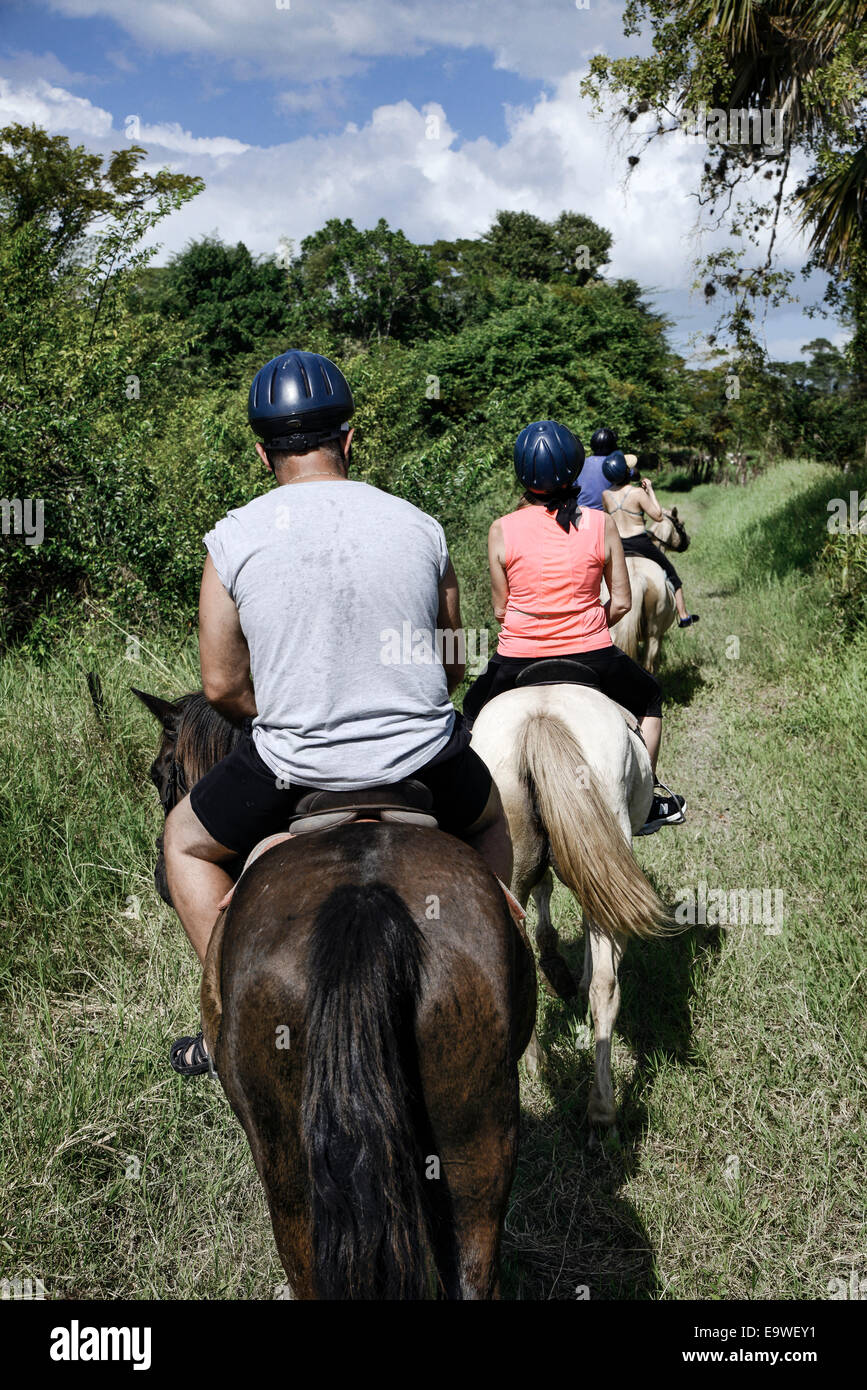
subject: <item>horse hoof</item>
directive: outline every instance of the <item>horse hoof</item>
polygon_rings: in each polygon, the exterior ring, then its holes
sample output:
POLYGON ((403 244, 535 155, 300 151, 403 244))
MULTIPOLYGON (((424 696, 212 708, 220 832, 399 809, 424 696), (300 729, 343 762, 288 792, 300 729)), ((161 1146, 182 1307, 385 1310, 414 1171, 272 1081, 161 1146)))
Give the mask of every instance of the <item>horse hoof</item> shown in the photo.
POLYGON ((588 1149, 595 1153, 610 1153, 618 1151, 621 1146, 617 1129, 613 1122, 609 1124, 597 1121, 591 1122, 588 1141, 588 1149))
POLYGON ((540 968, 545 978, 545 988, 550 995, 566 1000, 574 997, 577 992, 577 986, 566 962, 561 955, 557 954, 540 959, 540 968))

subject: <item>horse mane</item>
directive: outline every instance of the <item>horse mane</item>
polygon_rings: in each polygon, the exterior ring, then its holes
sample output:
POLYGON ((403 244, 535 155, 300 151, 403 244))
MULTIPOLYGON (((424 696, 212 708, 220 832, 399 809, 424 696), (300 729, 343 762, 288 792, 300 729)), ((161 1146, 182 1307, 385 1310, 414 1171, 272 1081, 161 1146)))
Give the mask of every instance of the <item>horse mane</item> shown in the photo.
POLYGON ((201 690, 184 696, 176 702, 180 712, 174 750, 174 760, 183 770, 188 786, 192 786, 224 757, 234 750, 243 737, 243 729, 226 718, 208 701, 201 690))

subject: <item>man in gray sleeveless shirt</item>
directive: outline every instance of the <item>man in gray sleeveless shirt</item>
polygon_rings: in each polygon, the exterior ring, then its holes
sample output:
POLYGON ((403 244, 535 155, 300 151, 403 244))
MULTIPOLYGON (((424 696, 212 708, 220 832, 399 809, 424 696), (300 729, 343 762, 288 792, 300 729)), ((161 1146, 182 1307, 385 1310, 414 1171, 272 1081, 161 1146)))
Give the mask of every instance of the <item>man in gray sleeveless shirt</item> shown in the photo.
MULTIPOLYGON (((235 723, 252 718, 252 734, 195 785, 167 818, 164 847, 170 893, 188 936, 202 963, 222 899, 233 883, 224 865, 248 853, 260 839, 285 827, 297 801, 310 789, 355 790, 413 777, 429 786, 440 827, 474 845, 505 884, 511 880, 512 854, 507 822, 491 774, 469 746, 469 732, 449 697, 465 674, 456 637, 461 628, 458 586, 440 523, 403 500, 348 477, 353 433, 345 424, 354 407, 348 385, 336 365, 314 353, 289 352, 267 364, 252 383, 249 412, 262 462, 275 476, 277 487, 224 517, 207 536, 199 621, 202 685, 209 702, 235 723)), ((208 1069, 202 1035, 175 1043, 171 1063, 186 1075, 208 1069)))

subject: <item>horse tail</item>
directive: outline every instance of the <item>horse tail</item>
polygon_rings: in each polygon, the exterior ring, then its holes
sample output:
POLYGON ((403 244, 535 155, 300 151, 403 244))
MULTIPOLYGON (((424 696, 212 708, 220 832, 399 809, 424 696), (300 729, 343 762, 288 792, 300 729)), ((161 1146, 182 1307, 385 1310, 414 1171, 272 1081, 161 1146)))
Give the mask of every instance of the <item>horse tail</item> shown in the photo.
POLYGON ((630 574, 632 600, 630 609, 618 622, 611 633, 618 647, 633 660, 639 661, 639 644, 645 639, 644 622, 644 614, 646 591, 646 577, 640 572, 633 568, 630 574))
POLYGON ((415 1017, 421 986, 423 936, 402 898, 386 883, 338 886, 321 905, 314 920, 308 956, 305 1064, 302 1118, 312 1191, 313 1281, 320 1299, 423 1299, 434 1291, 434 1269, 425 1210, 417 1109, 420 1105, 415 1017))
POLYGON ((621 828, 589 769, 580 741, 558 716, 534 715, 524 724, 519 749, 519 772, 537 806, 560 877, 575 894, 584 909, 597 925, 609 932, 644 937, 663 935, 669 920, 662 903, 635 860, 621 828))

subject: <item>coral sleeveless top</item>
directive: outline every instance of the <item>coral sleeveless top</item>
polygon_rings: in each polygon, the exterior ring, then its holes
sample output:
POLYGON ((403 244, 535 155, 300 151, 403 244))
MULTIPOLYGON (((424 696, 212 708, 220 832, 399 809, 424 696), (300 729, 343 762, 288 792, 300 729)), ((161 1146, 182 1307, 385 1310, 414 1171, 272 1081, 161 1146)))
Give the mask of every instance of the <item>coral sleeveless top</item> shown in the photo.
POLYGON ((505 540, 505 566, 510 593, 498 644, 498 655, 513 657, 540 657, 562 655, 603 648, 613 644, 599 595, 605 560, 605 512, 583 507, 577 530, 571 526, 567 533, 557 523, 555 514, 533 504, 500 518, 505 540))

